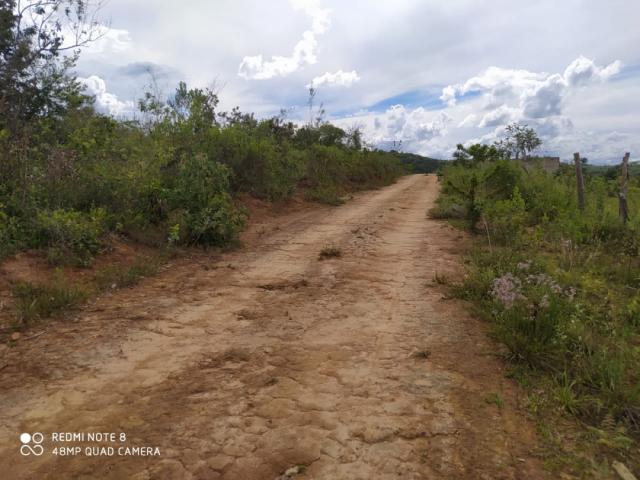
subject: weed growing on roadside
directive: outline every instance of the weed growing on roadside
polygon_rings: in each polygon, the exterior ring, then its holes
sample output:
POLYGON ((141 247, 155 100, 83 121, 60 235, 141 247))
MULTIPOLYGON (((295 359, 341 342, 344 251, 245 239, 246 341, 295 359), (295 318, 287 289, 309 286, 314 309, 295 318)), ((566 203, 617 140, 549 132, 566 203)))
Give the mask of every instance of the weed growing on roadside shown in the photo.
POLYGON ((335 246, 329 245, 330 246, 325 246, 320 252, 319 256, 319 260, 323 260, 331 258, 338 258, 342 256, 342 252, 339 248, 335 246))
POLYGON ((504 407, 504 401, 502 397, 497 393, 493 392, 489 394, 484 398, 485 403, 494 405, 501 409, 504 407))
POLYGON ((82 303, 88 298, 89 292, 85 289, 77 285, 70 284, 59 274, 50 285, 36 284, 29 282, 19 282, 13 285, 12 292, 16 301, 16 311, 18 326, 26 326, 35 321, 62 313, 71 308, 76 307, 82 303))
POLYGON ((447 276, 443 274, 440 274, 436 271, 434 274, 433 279, 433 283, 439 285, 448 285, 450 282, 447 276))
POLYGON ((110 265, 96 273, 95 282, 99 290, 105 290, 115 288, 123 288, 133 286, 142 279, 153 275, 158 271, 161 261, 158 257, 141 256, 135 259, 132 265, 128 266, 124 265, 110 265))
POLYGON ((430 358, 432 352, 428 349, 423 349, 418 351, 417 351, 412 354, 413 357, 419 359, 426 359, 430 358))

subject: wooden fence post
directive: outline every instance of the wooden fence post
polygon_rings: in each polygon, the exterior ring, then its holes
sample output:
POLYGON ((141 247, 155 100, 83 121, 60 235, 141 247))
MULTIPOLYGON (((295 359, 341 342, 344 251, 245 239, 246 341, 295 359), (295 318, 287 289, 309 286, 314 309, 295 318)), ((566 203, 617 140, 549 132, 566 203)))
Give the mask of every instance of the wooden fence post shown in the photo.
POLYGON ((628 151, 624 156, 621 168, 620 191, 618 195, 619 199, 619 215, 621 219, 624 223, 627 223, 629 219, 628 205, 627 200, 628 185, 629 175, 628 165, 630 154, 628 151))
POLYGON ((577 190, 578 196, 578 205, 580 210, 585 210, 585 203, 584 180, 582 170, 582 162, 579 153, 574 153, 574 160, 576 171, 577 190))

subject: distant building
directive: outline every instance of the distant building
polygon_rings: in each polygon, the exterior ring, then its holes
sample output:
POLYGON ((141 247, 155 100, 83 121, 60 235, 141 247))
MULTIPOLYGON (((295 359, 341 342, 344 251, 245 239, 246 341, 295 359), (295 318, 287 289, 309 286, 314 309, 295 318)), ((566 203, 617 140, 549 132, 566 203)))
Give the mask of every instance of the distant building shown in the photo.
POLYGON ((543 157, 530 157, 525 160, 519 160, 525 170, 529 171, 536 167, 540 167, 548 173, 555 173, 560 167, 560 157, 553 157, 545 156, 543 157))

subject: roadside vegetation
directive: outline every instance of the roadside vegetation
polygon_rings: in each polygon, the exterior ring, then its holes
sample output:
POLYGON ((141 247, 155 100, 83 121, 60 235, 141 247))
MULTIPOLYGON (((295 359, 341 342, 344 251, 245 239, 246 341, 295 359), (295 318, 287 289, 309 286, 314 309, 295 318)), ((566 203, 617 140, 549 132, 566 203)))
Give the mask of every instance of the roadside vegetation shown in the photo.
POLYGON ((13 310, 13 320, 9 325, 3 326, 0 332, 13 334, 41 320, 62 314, 78 308, 93 297, 100 294, 134 286, 142 280, 155 274, 171 255, 171 250, 163 250, 149 254, 141 254, 126 262, 111 262, 99 268, 95 268, 78 278, 61 267, 55 268, 49 276, 46 272, 41 272, 43 280, 37 282, 22 280, 11 282, 11 293, 14 301, 13 310))
POLYGON ((326 245, 320 252, 319 256, 319 260, 323 260, 333 258, 338 258, 342 256, 342 251, 337 247, 333 245, 326 245))
MULTIPOLYGON (((640 464, 640 178, 631 176, 627 194, 630 216, 626 223, 619 216, 620 167, 585 169, 586 208, 581 211, 577 199, 576 174, 574 166, 562 165, 557 172, 549 173, 540 168, 526 170, 514 158, 514 148, 526 157, 540 142, 523 145, 522 139, 510 134, 505 142, 493 146, 477 145, 467 148, 460 146, 456 160, 442 169, 441 196, 431 214, 473 232, 476 246, 469 257, 469 269, 463 281, 451 286, 457 296, 470 301, 477 313, 489 322, 492 335, 504 345, 504 354, 510 363, 513 377, 528 389, 528 409, 540 419, 540 429, 546 445, 544 455, 549 465, 571 470, 574 474, 608 478, 612 457, 638 469, 640 464), (558 428, 567 419, 577 419, 569 429, 558 428)), ((516 126, 520 131, 535 139, 535 132, 523 126, 516 126)))
MULTIPOLYGON (((20 11, 15 0, 0 0, 0 261, 20 250, 37 249, 56 267, 90 267, 98 254, 109 248, 107 239, 114 235, 155 247, 178 246, 224 247, 235 244, 248 216, 237 198, 242 193, 270 201, 285 199, 300 191, 310 200, 339 205, 345 193, 388 185, 404 172, 400 160, 393 154, 366 148, 357 127, 348 132, 325 121, 323 108, 313 109, 314 90, 310 92, 310 122, 299 127, 281 115, 263 120, 235 109, 230 112, 219 111, 217 93, 210 89, 190 88, 182 82, 167 99, 148 91, 140 101, 137 119, 117 119, 98 113, 73 72, 80 48, 100 37, 100 26, 93 22, 95 12, 90 3, 80 0, 33 1, 20 11), (70 44, 62 37, 71 30, 75 41, 70 44)), ((47 296, 46 290, 55 286, 16 285, 14 291, 26 306, 24 319, 42 316, 78 302, 80 295, 49 295, 62 298, 50 305, 33 299, 47 296)), ((128 273, 114 283, 130 284, 128 273)))

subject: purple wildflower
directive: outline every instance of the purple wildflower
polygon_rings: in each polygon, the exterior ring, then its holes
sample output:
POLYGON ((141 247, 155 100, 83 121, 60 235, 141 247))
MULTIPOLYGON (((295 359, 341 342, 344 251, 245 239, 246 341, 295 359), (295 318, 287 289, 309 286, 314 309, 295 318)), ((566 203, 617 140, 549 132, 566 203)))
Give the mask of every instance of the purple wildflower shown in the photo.
POLYGON ((490 291, 492 297, 507 308, 512 308, 517 300, 524 298, 520 291, 522 284, 520 280, 511 273, 507 273, 501 277, 494 279, 493 286, 491 292, 490 291))

